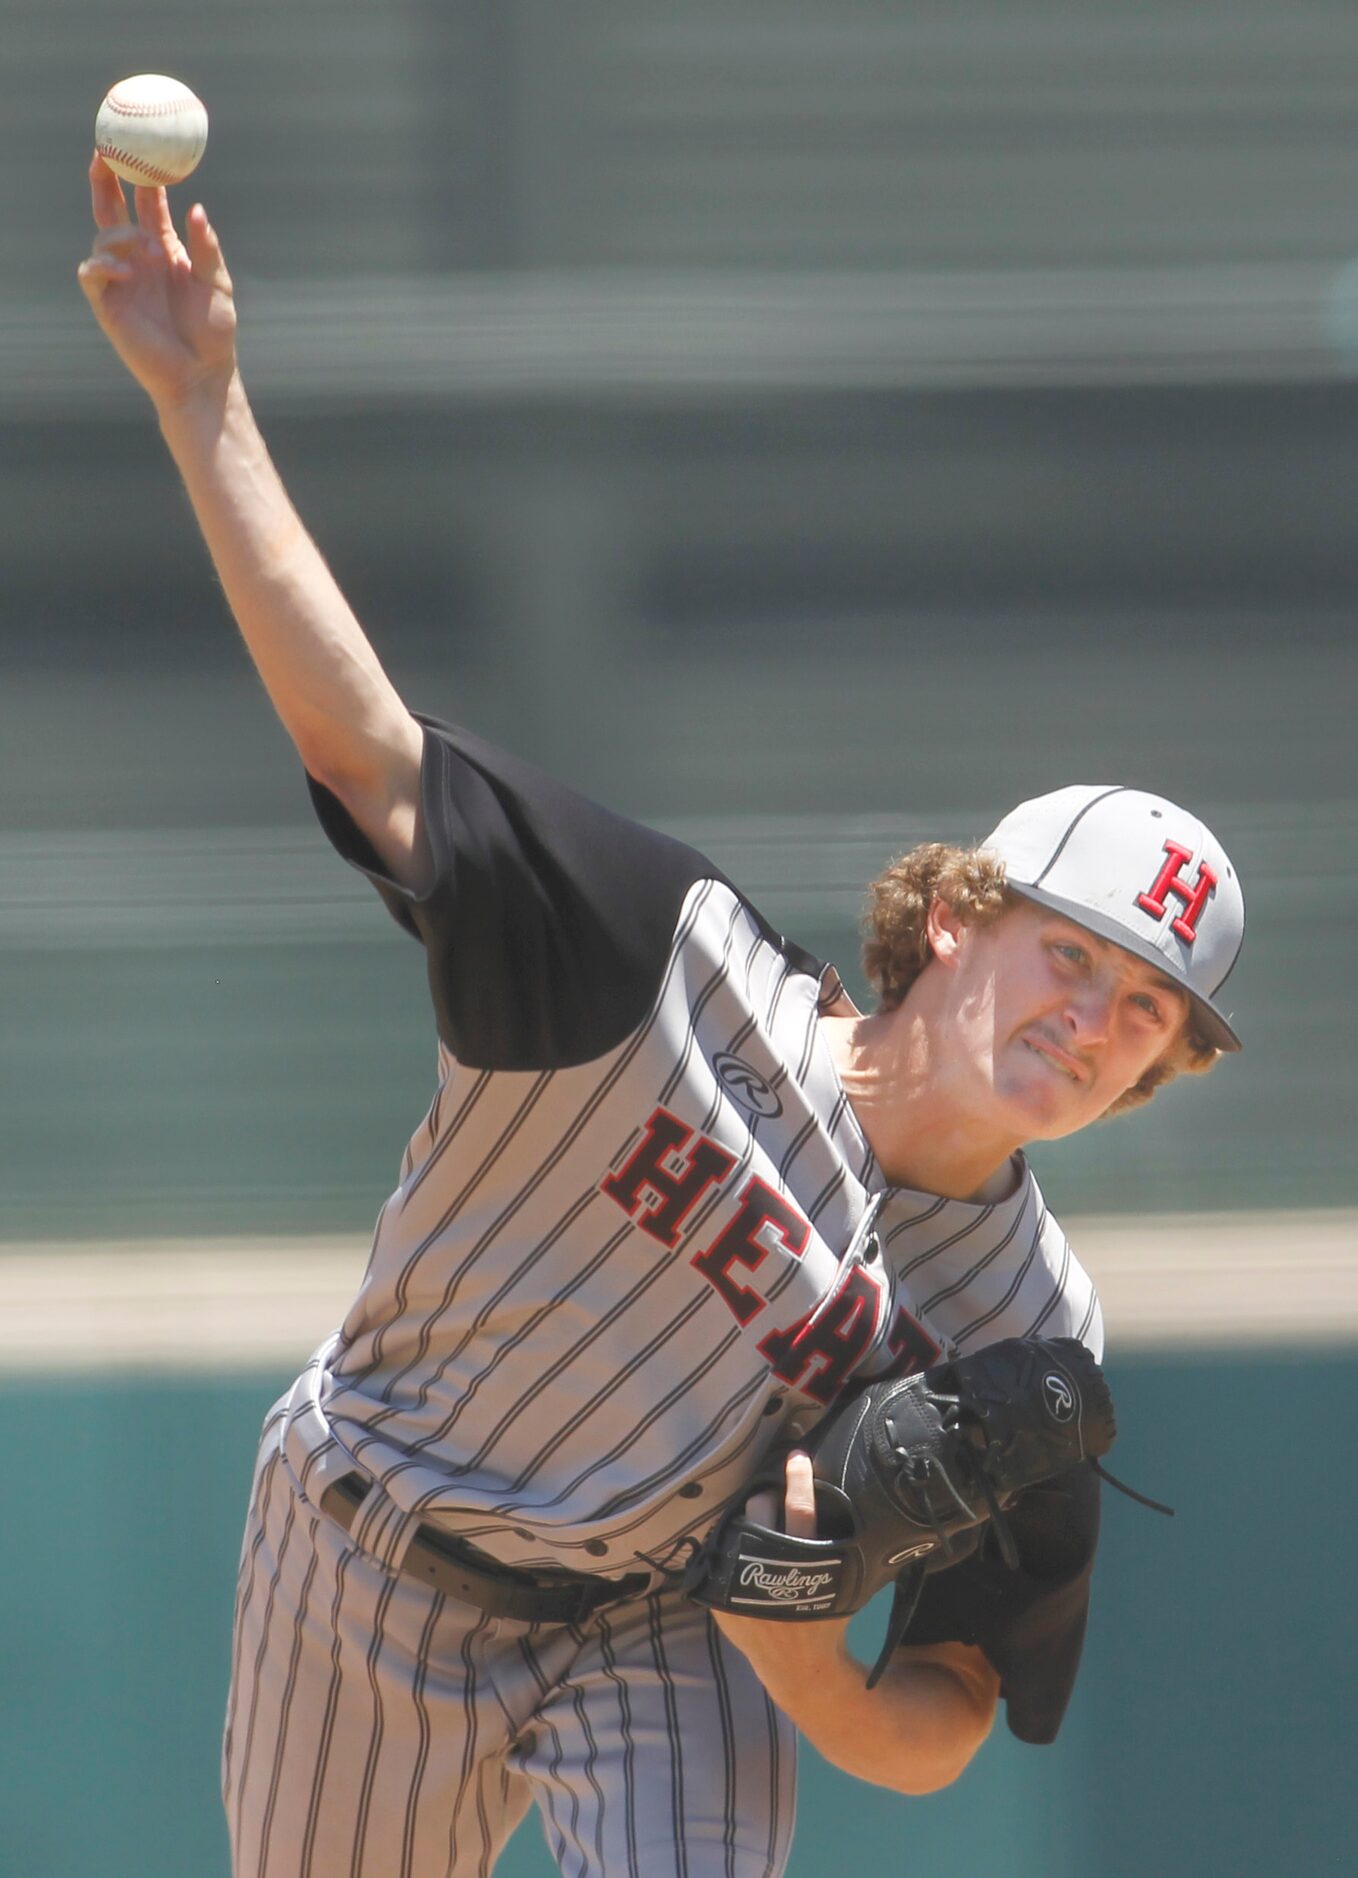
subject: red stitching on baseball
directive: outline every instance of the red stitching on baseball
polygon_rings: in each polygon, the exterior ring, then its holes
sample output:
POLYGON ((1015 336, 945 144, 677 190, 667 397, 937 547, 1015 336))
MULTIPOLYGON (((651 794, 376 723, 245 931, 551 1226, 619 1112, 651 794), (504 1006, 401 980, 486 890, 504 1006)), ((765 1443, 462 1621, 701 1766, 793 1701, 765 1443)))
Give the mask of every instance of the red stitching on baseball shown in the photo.
POLYGON ((115 114, 141 118, 173 114, 191 108, 189 99, 171 99, 154 102, 141 102, 127 101, 110 92, 106 102, 115 114))
POLYGON ((112 145, 100 144, 97 148, 99 156, 107 161, 111 159, 141 174, 150 182, 157 185, 167 185, 180 179, 172 173, 150 164, 143 159, 112 145))

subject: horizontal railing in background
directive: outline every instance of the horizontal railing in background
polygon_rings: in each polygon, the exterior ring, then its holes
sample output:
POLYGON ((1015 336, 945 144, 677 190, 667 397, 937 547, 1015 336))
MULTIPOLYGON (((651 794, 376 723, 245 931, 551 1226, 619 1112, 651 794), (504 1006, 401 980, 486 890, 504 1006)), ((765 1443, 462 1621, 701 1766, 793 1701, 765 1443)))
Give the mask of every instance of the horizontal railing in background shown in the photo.
MULTIPOLYGON (((252 1237, 161 1243, 151 1250, 141 1241, 0 1246, 0 1374, 244 1372, 300 1364, 340 1322, 363 1276, 368 1240, 311 1236, 281 1240, 252 1237)), ((1358 1339, 1358 1209, 1077 1219, 1067 1222, 1070 1239, 1100 1288, 1110 1351, 1352 1346, 1358 1339)))

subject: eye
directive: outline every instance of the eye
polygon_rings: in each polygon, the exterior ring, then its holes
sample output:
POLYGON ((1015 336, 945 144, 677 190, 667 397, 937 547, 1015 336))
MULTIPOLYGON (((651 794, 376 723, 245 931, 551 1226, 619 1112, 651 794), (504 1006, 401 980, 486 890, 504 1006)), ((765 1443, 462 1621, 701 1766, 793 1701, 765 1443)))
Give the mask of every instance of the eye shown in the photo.
POLYGON ((1158 1024, 1163 1022, 1163 1015, 1159 1003, 1154 994, 1147 992, 1133 994, 1132 1001, 1134 1005, 1158 1024))
POLYGON ((1060 956, 1073 964, 1082 965, 1088 963, 1089 955, 1083 946, 1075 942, 1069 941, 1055 941, 1052 949, 1060 956))

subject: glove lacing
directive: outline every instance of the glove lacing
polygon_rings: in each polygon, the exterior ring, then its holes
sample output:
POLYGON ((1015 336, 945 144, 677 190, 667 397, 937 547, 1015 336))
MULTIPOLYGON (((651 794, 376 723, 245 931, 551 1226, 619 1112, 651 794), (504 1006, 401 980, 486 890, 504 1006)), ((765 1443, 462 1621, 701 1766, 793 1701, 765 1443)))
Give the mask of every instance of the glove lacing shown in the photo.
MULTIPOLYGON (((986 1463, 990 1446, 982 1417, 976 1421, 983 1445, 979 1454, 964 1438, 961 1406, 956 1398, 935 1397, 943 1427, 960 1438, 956 1458, 970 1483, 980 1489, 1004 1564, 1013 1571, 1021 1569, 1018 1551, 986 1463)), ((890 1659, 902 1641, 917 1610, 927 1574, 925 1563, 919 1559, 910 1562, 898 1577, 882 1648, 868 1675, 866 1688, 875 1688, 890 1659)), ((931 1475, 941 1482, 947 1494, 969 1525, 976 1525, 975 1508, 963 1498, 946 1466, 933 1454, 917 1456, 900 1469, 900 1475, 916 1484, 928 1482, 931 1475)), ((944 1557, 953 1558, 952 1536, 944 1529, 930 1495, 924 1495, 924 1506, 944 1557)))

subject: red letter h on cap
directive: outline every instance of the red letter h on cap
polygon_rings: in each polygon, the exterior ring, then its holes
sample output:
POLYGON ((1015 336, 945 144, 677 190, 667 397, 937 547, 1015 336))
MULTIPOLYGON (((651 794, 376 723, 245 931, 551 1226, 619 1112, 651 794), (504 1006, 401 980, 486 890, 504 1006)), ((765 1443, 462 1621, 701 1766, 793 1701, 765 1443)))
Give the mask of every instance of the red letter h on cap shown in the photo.
POLYGON ((1191 858, 1191 851, 1168 839, 1163 846, 1167 858, 1149 892, 1138 895, 1136 905, 1162 920, 1167 910, 1165 896, 1172 892, 1183 904, 1184 912, 1173 920, 1171 929, 1190 946, 1196 939, 1196 924, 1209 897, 1217 882, 1217 875, 1204 863, 1200 864, 1196 883, 1191 889, 1179 878, 1181 869, 1191 858))

